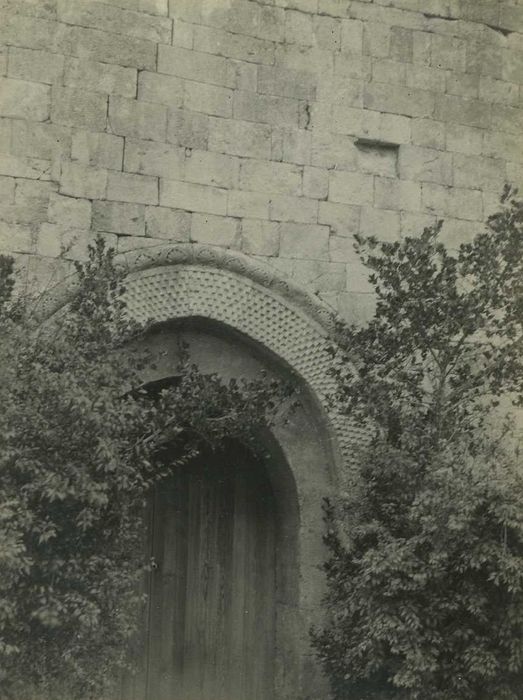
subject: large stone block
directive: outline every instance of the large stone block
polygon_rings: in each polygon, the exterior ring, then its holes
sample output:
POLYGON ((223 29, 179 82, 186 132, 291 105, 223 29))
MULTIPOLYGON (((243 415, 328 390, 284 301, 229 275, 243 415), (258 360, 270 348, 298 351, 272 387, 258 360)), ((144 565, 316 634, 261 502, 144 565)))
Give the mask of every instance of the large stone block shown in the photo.
POLYGON ((157 206, 159 207, 146 207, 145 217, 146 235, 158 239, 162 239, 185 242, 189 241, 191 224, 191 214, 184 211, 157 206))
POLYGON ((227 215, 227 190, 199 184, 177 181, 162 179, 160 182, 160 205, 201 213, 207 213, 221 215, 227 215))
POLYGON ((490 102, 514 106, 519 105, 519 96, 520 84, 495 79, 488 76, 481 76, 479 80, 479 96, 482 101, 486 102, 490 102))
POLYGON ((48 212, 48 221, 64 227, 69 226, 73 228, 85 229, 89 229, 91 224, 91 202, 86 199, 79 199, 58 194, 52 194, 49 199, 48 212))
POLYGON ((269 207, 271 199, 270 195, 264 193, 235 190, 228 191, 227 214, 238 217, 246 217, 260 219, 269 219, 269 207))
POLYGON ((33 157, 45 160, 50 160, 69 157, 71 150, 71 132, 68 127, 47 123, 38 123, 22 120, 16 120, 12 122, 11 141, 11 152, 15 155, 33 157))
POLYGON ((331 171, 329 182, 329 201, 358 205, 369 204, 373 202, 374 187, 373 176, 365 174, 339 171, 331 171))
POLYGON ((307 197, 324 200, 328 197, 329 175, 328 170, 323 168, 311 167, 306 166, 304 169, 303 178, 303 194, 307 197))
POLYGON ((198 243, 212 245, 217 245, 227 247, 239 246, 239 223, 238 219, 208 214, 202 214, 194 213, 192 217, 191 234, 191 240, 198 243))
POLYGON ((93 203, 92 220, 92 228, 97 231, 102 231, 137 236, 145 235, 145 209, 144 205, 126 203, 97 201, 93 203))
POLYGON ((25 81, 13 79, 0 78, 0 116, 37 121, 44 121, 48 119, 50 108, 50 88, 46 85, 25 81))
POLYGON ((341 50, 353 54, 361 54, 363 51, 363 22, 359 20, 347 19, 341 19, 341 50))
POLYGON ((446 144, 446 130, 444 122, 427 119, 413 119, 411 124, 412 132, 412 144, 440 150, 445 150, 446 144))
POLYGON ((107 171, 99 168, 92 167, 78 163, 63 162, 61 166, 60 183, 60 193, 71 196, 92 199, 104 199, 107 187, 107 171))
POLYGON ((314 293, 325 292, 340 292, 345 289, 346 281, 346 265, 341 263, 319 260, 297 259, 293 261, 292 274, 293 281, 297 284, 310 290, 314 293))
POLYGON ((375 57, 386 57, 390 55, 390 44, 391 30, 390 25, 374 22, 365 22, 363 29, 363 53, 375 57))
POLYGON ((508 161, 512 160, 518 162, 523 162, 523 146, 521 134, 514 134, 503 132, 491 131, 487 131, 484 135, 483 147, 482 151, 484 156, 496 158, 502 158, 508 161))
POLYGON ((400 215, 399 211, 378 209, 373 207, 363 207, 361 211, 360 228, 360 233, 365 236, 376 236, 379 240, 393 241, 398 240, 400 236, 400 215))
POLYGON ((401 86, 382 84, 373 84, 371 83, 366 86, 364 94, 364 106, 368 109, 394 113, 404 115, 418 117, 430 117, 434 114, 435 102, 434 96, 431 92, 418 88, 409 88, 401 86))
POLYGON ((435 118, 438 120, 454 122, 465 125, 482 128, 489 128, 491 121, 491 109, 490 105, 481 101, 477 100, 461 98, 450 95, 444 95, 436 97, 435 118))
POLYGON ((84 128, 95 131, 104 131, 107 123, 107 96, 98 93, 85 91, 81 89, 68 88, 53 86, 52 93, 51 120, 55 123, 78 128, 84 128))
POLYGON ((334 168, 342 170, 356 170, 358 156, 357 149, 354 143, 354 139, 347 135, 333 134, 326 132, 313 132, 312 137, 312 142, 311 165, 323 168, 334 168))
POLYGON ((99 92, 127 97, 136 97, 137 70, 134 68, 69 57, 68 56, 65 67, 64 84, 78 89, 99 92))
POLYGON ((185 179, 191 182, 225 188, 233 189, 238 187, 239 178, 240 160, 235 157, 201 150, 192 150, 187 153, 185 164, 185 179))
POLYGON ((326 201, 320 201, 319 205, 318 222, 329 226, 332 232, 341 237, 350 237, 359 232, 360 212, 360 207, 326 201))
POLYGON ((128 37, 113 33, 89 28, 70 26, 66 35, 60 38, 60 47, 63 52, 83 59, 87 59, 110 64, 133 67, 139 69, 156 70, 156 59, 157 45, 151 41, 135 38, 131 40, 128 37))
POLYGON ((138 77, 138 100, 142 101, 158 103, 171 108, 178 108, 183 105, 184 89, 184 81, 177 77, 168 75, 155 73, 147 71, 141 71, 138 77))
MULTIPOLYGON (((68 260, 86 260, 88 255, 88 246, 94 244, 95 240, 100 234, 80 229, 72 229, 69 227, 63 227, 53 224, 43 224, 38 234, 36 251, 40 255, 48 257, 62 257, 68 260)), ((109 234, 104 233, 103 237, 107 247, 117 250, 117 235, 109 234)))
POLYGON ((84 164, 100 168, 122 171, 123 163, 123 156, 124 138, 110 134, 84 131, 79 131, 74 134, 72 139, 71 158, 84 164))
POLYGON ((278 255, 280 238, 280 228, 277 223, 254 219, 244 219, 241 224, 241 248, 243 252, 249 255, 257 255, 271 257, 278 255))
POLYGON ((30 253, 34 251, 34 238, 31 226, 16 225, 8 222, 0 221, 0 251, 10 253, 30 253))
POLYGON ((109 102, 108 128, 110 132, 119 135, 137 138, 162 141, 166 140, 167 122, 167 107, 160 104, 139 101, 116 96, 110 96, 109 102))
POLYGON ((15 177, 43 180, 51 180, 51 161, 27 157, 18 157, 5 154, 2 154, 0 158, 0 175, 15 177))
POLYGON ((209 129, 209 150, 252 158, 269 159, 271 155, 271 131, 270 126, 237 120, 230 120, 215 118, 210 118, 209 129))
POLYGON ((499 159, 468 155, 454 154, 454 185, 458 187, 492 190, 500 193, 505 181, 505 164, 503 160, 499 159))
POLYGON ((316 92, 316 77, 307 71, 299 71, 270 66, 260 66, 258 72, 258 93, 267 94, 304 100, 314 100, 316 92))
POLYGON ((269 212, 270 219, 276 221, 314 224, 318 222, 318 201, 316 200, 303 197, 294 197, 286 195, 275 195, 271 197, 269 212))
MULTIPOLYGON (((0 22, 0 44, 17 46, 49 51, 56 52, 63 35, 62 25, 55 21, 51 21, 44 18, 13 14, 11 12, 4 15, 6 21, 0 22)), ((44 3, 39 3, 41 7, 44 3)))
MULTIPOLYGON (((502 72, 502 79, 516 83, 523 83, 523 51, 520 50, 522 46, 516 46, 516 50, 507 50, 503 53, 502 72)), ((520 37, 518 37, 519 42, 520 37)))
POLYGON ((240 173, 240 189, 298 196, 302 191, 302 168, 293 164, 270 162, 264 162, 253 160, 246 160, 241 164, 240 173))
POLYGON ((167 140, 173 143, 184 146, 188 148, 203 149, 207 148, 209 137, 209 116, 187 110, 177 110, 169 109, 168 116, 167 140))
POLYGON ((399 174, 402 179, 408 180, 436 182, 442 184, 451 185, 453 176, 452 163, 452 155, 438 150, 414 146, 403 145, 399 150, 398 168, 399 174))
POLYGON ((313 30, 312 15, 297 11, 290 10, 285 13, 285 41, 288 43, 293 43, 305 46, 313 46, 313 30))
POLYGON ((65 56, 45 51, 35 50, 11 46, 9 49, 9 59, 8 76, 13 78, 49 84, 57 83, 61 82, 63 76, 65 56))
POLYGON ((250 36, 244 36, 212 27, 202 26, 196 26, 194 30, 194 50, 249 62, 271 65, 274 63, 274 44, 270 41, 263 40, 250 36))
POLYGON ((227 87, 235 87, 228 69, 227 61, 224 57, 170 46, 158 45, 158 72, 174 75, 185 79, 227 87))
POLYGON ((481 154, 482 150, 483 137, 484 131, 480 129, 458 124, 446 123, 446 147, 448 151, 462 153, 470 155, 477 155, 481 154))
POLYGON ((291 128, 298 128, 300 120, 300 102, 296 100, 272 95, 262 95, 248 91, 236 91, 234 94, 234 104, 233 111, 235 119, 271 124, 275 126, 283 126, 291 128))
POLYGON ((214 116, 224 117, 228 117, 232 116, 233 108, 233 91, 229 89, 213 85, 208 85, 203 83, 186 80, 184 88, 184 107, 190 110, 203 113, 214 116))
POLYGON ((185 152, 183 148, 171 144, 142 140, 136 140, 127 138, 125 147, 124 170, 130 172, 163 177, 170 179, 184 179, 185 152))
POLYGON ((449 36, 444 36, 433 33, 431 45, 431 65, 439 68, 462 72, 466 71, 466 55, 467 43, 462 39, 449 36))
POLYGON ((158 178, 150 176, 110 171, 108 172, 107 187, 107 199, 118 201, 148 204, 158 204, 158 178))
POLYGON ((328 249, 329 231, 329 227, 319 225, 292 223, 286 223, 281 229, 280 252, 280 256, 285 257, 301 259, 309 259, 317 261, 325 260, 329 259, 328 249))
POLYGON ((76 0, 72 3, 68 0, 57 0, 58 16, 60 21, 70 24, 123 34, 130 37, 144 39, 154 42, 170 43, 172 27, 172 21, 165 17, 151 15, 146 13, 131 11, 91 0, 76 0))
POLYGON ((406 180, 399 180, 395 178, 376 178, 375 183, 374 202, 375 206, 381 209, 394 210, 398 210, 419 211, 421 207, 421 185, 417 182, 410 182, 406 180))
POLYGON ((510 133, 522 135, 523 129, 523 106, 519 108, 510 107, 496 104, 492 106, 492 128, 495 130, 504 131, 510 133))
POLYGON ((335 52, 340 50, 341 44, 341 20, 332 18, 326 16, 316 15, 313 19, 313 29, 314 43, 319 47, 326 50, 335 52))

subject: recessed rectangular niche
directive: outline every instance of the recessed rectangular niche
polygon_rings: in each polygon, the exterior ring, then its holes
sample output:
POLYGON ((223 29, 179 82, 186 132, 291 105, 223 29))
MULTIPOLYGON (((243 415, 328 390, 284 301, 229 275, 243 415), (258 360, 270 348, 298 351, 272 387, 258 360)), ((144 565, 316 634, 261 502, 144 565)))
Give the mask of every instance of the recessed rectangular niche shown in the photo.
POLYGON ((358 165, 360 171, 385 177, 397 177, 397 168, 399 145, 394 143, 376 140, 364 139, 359 138, 354 142, 358 152, 358 165))

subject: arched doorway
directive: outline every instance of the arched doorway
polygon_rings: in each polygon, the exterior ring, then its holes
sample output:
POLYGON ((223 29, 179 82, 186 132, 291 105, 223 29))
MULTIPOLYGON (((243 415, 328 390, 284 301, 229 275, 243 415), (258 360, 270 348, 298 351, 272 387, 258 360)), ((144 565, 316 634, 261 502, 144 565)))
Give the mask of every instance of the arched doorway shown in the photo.
MULTIPOLYGON (((180 338, 189 344, 191 356, 204 372, 215 372, 224 377, 254 377, 263 369, 277 375, 291 371, 300 384, 300 406, 289 421, 276 422, 267 441, 274 454, 262 465, 270 478, 277 515, 276 559, 275 636, 272 659, 274 666, 274 693, 267 700, 317 700, 327 695, 326 686, 310 647, 309 629, 322 619, 321 599, 324 584, 321 566, 325 556, 323 541, 322 499, 335 493, 338 487, 339 469, 344 459, 350 462, 353 445, 361 441, 361 431, 340 417, 326 415, 324 396, 331 393, 332 379, 328 373, 331 360, 324 344, 331 317, 318 301, 276 277, 271 271, 260 268, 239 254, 190 245, 152 249, 121 260, 126 272, 127 297, 131 314, 139 320, 153 320, 156 326, 149 339, 159 358, 146 380, 155 382, 173 376, 179 366, 177 349, 180 338)), ((136 657, 144 662, 124 698, 128 700, 145 700, 147 689, 148 656, 145 652, 150 639, 144 636, 141 642, 143 652, 136 657)), ((74 282, 48 299, 44 312, 50 313, 60 307, 74 291, 74 282)))

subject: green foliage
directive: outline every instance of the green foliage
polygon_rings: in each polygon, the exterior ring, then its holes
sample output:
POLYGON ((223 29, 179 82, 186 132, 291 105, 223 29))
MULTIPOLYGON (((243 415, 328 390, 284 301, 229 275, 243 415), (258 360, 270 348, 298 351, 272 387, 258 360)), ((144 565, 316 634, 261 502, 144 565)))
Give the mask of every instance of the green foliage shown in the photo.
POLYGON ((366 328, 339 326, 332 370, 338 380, 338 408, 350 418, 373 427, 373 438, 360 456, 359 470, 350 477, 346 496, 326 506, 328 560, 326 564, 328 623, 313 632, 313 646, 331 682, 333 698, 396 698, 404 700, 518 700, 523 686, 523 477, 511 421, 502 418, 497 405, 508 397, 519 407, 523 397, 523 206, 507 188, 501 211, 489 219, 487 230, 451 254, 438 240, 440 225, 425 230, 421 236, 392 243, 378 242, 375 238, 357 239, 356 246, 371 275, 377 296, 376 314, 366 328))
POLYGON ((133 634, 143 600, 139 584, 147 565, 142 556, 143 516, 148 493, 154 483, 195 455, 203 445, 217 446, 230 436, 251 445, 257 432, 268 426, 288 390, 263 376, 259 380, 222 382, 216 375, 204 375, 183 356, 176 381, 152 395, 143 386, 142 373, 155 359, 134 342, 146 331, 128 318, 123 296, 123 278, 114 265, 114 254, 98 240, 85 264, 78 264, 79 291, 65 312, 43 326, 34 324, 30 311, 32 304, 13 299, 12 261, 0 257, 0 549, 0 694, 1 698, 52 697, 82 698, 99 697, 108 683, 126 663, 126 647, 133 634))

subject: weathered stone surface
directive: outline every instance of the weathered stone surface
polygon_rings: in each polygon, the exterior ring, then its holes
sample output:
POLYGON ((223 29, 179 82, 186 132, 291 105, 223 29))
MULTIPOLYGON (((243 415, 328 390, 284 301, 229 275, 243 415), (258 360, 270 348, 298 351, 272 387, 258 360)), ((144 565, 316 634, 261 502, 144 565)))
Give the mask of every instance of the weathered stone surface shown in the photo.
POLYGON ((232 90, 213 85, 207 85, 202 83, 186 80, 184 87, 184 105, 187 109, 210 115, 222 117, 228 117, 232 116, 233 108, 233 94, 232 90))
POLYGON ((62 80, 65 60, 64 56, 44 51, 34 50, 11 46, 9 50, 9 60, 8 77, 49 84, 58 83, 62 80))
POLYGON ((71 159, 87 165, 114 170, 121 170, 123 166, 123 154, 124 138, 106 133, 99 133, 84 131, 75 132, 72 138, 71 159))
POLYGON ((227 190, 199 184, 162 179, 160 183, 160 205, 196 212, 224 215, 227 213, 227 190))
POLYGON ((49 200, 48 213, 48 218, 49 222, 62 226, 71 226, 72 228, 89 229, 91 224, 91 201, 84 199, 79 199, 72 197, 63 196, 59 194, 52 194, 49 200))
POLYGON ((11 151, 14 155, 21 156, 33 157, 45 160, 49 160, 61 158, 66 159, 70 156, 71 148, 71 133, 68 127, 47 123, 38 123, 22 120, 16 120, 12 122, 11 141, 11 151))
POLYGON ((375 182, 374 203, 379 209, 418 211, 421 205, 421 186, 418 182, 388 178, 376 178, 375 182))
POLYGON ((166 137, 167 127, 167 109, 164 105, 128 99, 123 97, 111 96, 109 102, 108 128, 110 132, 119 135, 145 139, 164 141, 166 137))
POLYGON ((211 118, 209 126, 209 150, 252 158, 269 159, 271 152, 271 130, 268 126, 239 120, 227 120, 215 118, 211 118))
POLYGON ((276 223, 254 219, 243 219, 241 226, 241 248, 244 253, 248 254, 272 257, 278 255, 279 250, 280 232, 280 226, 276 223))
POLYGON ((223 57, 201 52, 191 51, 183 48, 166 46, 161 43, 158 47, 158 72, 174 75, 185 79, 227 87, 233 87, 230 75, 227 69, 227 60, 223 57))
POLYGON ((323 260, 328 260, 328 250, 329 230, 327 226, 292 223, 287 223, 281 228, 280 255, 286 257, 302 259, 311 259, 316 261, 323 260))
POLYGON ((270 195, 264 193, 235 190, 228 191, 227 212, 230 215, 240 217, 250 217, 260 219, 269 219, 269 208, 271 199, 270 195))
POLYGON ((185 149, 171 144, 126 138, 124 165, 124 171, 159 176, 171 179, 183 179, 185 162, 185 149))
POLYGON ((318 219, 318 202, 312 199, 308 199, 304 197, 295 197, 284 195, 275 195, 271 197, 269 211, 271 220, 280 221, 288 221, 302 223, 317 223, 318 219))
POLYGON ((94 61, 68 57, 65 64, 64 84, 74 88, 129 97, 136 96, 137 72, 135 68, 127 67, 94 61))
POLYGON ((74 197, 81 197, 91 199, 104 199, 107 187, 107 170, 92 167, 78 163, 73 163, 63 162, 61 167, 60 184, 60 193, 74 197))
POLYGON ((26 81, 12 79, 0 78, 0 116, 37 121, 44 121, 49 118, 50 104, 50 89, 48 86, 26 81))
POLYGON ((93 230, 124 234, 136 236, 145 235, 145 207, 141 205, 126 203, 97 201, 93 203, 92 220, 92 226, 93 230))
POLYGON ((415 146, 402 146, 399 153, 398 163, 398 167, 400 178, 408 180, 436 182, 442 184, 451 185, 453 176, 452 159, 451 155, 435 149, 424 148, 415 146))
POLYGON ((167 140, 173 143, 185 146, 189 148, 206 149, 208 144, 209 136, 209 116, 186 110, 174 110, 170 109, 168 115, 167 140))
POLYGON ((146 235, 153 238, 187 242, 190 236, 191 222, 191 214, 184 211, 156 206, 158 207, 146 207, 145 216, 145 227, 146 235))
POLYGON ((60 47, 64 52, 77 57, 106 63, 133 67, 139 69, 155 70, 156 66, 156 56, 157 48, 154 42, 135 38, 131 40, 127 37, 117 34, 88 28, 71 26, 67 34, 59 38, 60 47))
POLYGON ((230 247, 238 245, 239 237, 239 221, 234 218, 194 213, 192 217, 191 234, 191 240, 198 243, 230 247))
POLYGON ((234 157, 218 153, 214 153, 202 150, 193 150, 187 153, 185 161, 185 177, 188 181, 201 184, 232 189, 238 186, 239 179, 240 163, 239 158, 234 157))
POLYGON ((240 169, 240 189, 273 193, 293 195, 297 196, 302 193, 302 169, 298 166, 286 163, 264 162, 253 160, 244 160, 240 169))
POLYGON ((47 180, 51 179, 51 161, 39 159, 38 158, 20 157, 2 154, 0 158, 0 175, 5 175, 15 177, 28 178, 42 180, 47 180))
POLYGON ((160 74, 148 71, 140 71, 138 78, 138 100, 142 101, 158 103, 171 108, 177 108, 182 107, 184 95, 184 81, 174 76, 160 74))
POLYGON ((318 223, 328 225, 337 236, 346 237, 350 237, 359 232, 360 212, 360 207, 326 201, 323 201, 319 203, 318 223))
POLYGON ((117 172, 109 171, 107 177, 107 199, 118 201, 148 204, 158 204, 158 178, 144 175, 117 172))
POLYGON ((171 37, 172 23, 169 19, 140 12, 131 11, 91 0, 75 0, 73 4, 68 0, 57 0, 58 16, 60 21, 70 24, 123 34, 135 38, 147 39, 152 42, 170 42, 171 37))
POLYGON ((107 96, 79 89, 54 86, 52 92, 51 120, 55 123, 73 127, 89 129, 95 131, 104 131, 107 123, 107 96))
POLYGON ((329 181, 329 201, 359 205, 372 203, 374 185, 372 176, 364 174, 338 171, 331 171, 329 181))

